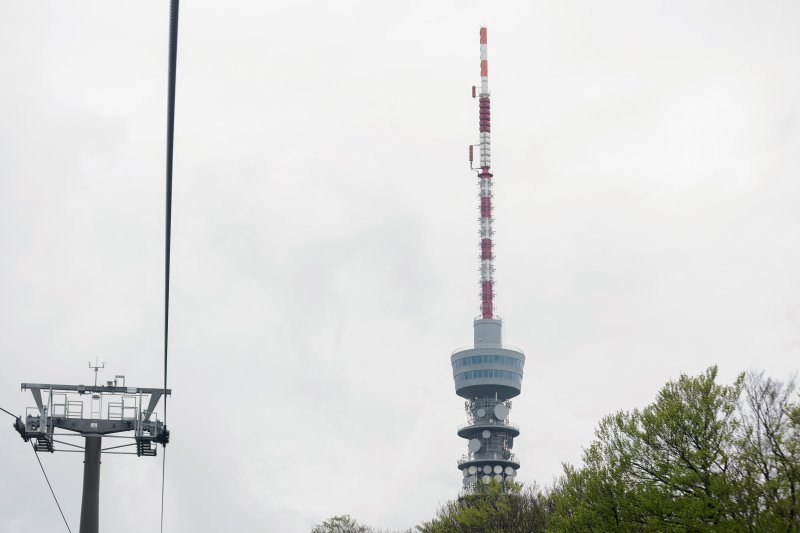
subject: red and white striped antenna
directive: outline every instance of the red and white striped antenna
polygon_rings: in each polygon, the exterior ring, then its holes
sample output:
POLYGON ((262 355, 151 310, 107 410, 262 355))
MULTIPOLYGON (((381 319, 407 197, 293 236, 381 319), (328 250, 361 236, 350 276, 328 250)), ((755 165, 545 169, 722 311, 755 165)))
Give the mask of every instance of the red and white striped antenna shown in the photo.
MULTIPOLYGON (((480 233, 481 316, 484 320, 494 318, 494 285, 493 218, 492 193, 491 151, 490 94, 488 84, 487 27, 480 27, 480 63, 481 81, 478 91, 473 85, 472 92, 473 98, 478 97, 479 103, 479 166, 478 170, 479 186, 480 233)), ((470 164, 473 168, 473 147, 470 145, 470 164)))

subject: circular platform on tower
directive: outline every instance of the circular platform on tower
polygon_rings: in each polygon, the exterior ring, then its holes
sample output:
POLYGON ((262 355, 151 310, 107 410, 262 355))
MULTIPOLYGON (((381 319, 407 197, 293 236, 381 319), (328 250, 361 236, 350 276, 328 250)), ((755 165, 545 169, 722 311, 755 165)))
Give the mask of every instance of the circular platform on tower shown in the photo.
POLYGON ((486 346, 455 350, 451 357, 456 394, 467 399, 482 397, 496 397, 503 400, 515 397, 520 394, 525 360, 525 354, 520 350, 508 347, 490 347, 486 346))

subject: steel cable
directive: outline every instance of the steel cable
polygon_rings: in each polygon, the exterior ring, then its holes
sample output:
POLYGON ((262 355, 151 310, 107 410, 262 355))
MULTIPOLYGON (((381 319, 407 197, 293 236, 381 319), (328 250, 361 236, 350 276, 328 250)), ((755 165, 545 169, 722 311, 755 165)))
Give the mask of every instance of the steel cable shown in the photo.
POLYGON ((69 526, 59 502, 56 496, 52 486, 46 473, 42 463, 35 448, 32 448, 35 454, 36 458, 43 473, 46 481, 60 513, 65 524, 69 532, 71 533, 71 529, 69 526))
POLYGON ((164 472, 165 474, 166 451, 165 446, 162 450, 162 473, 161 496, 161 532, 163 533, 164 506, 164 498, 165 490, 164 492, 165 483, 165 479, 164 472))
MULTIPOLYGON (((48 477, 41 461, 35 448, 32 442, 32 449, 35 455, 53 497, 64 522, 69 532, 71 533, 71 529, 68 524, 65 517, 48 477)), ((18 416, 5 409, 0 406, 0 411, 2 411, 18 420, 20 420, 18 416)))
MULTIPOLYGON (((168 365, 169 314, 171 239, 172 201, 173 161, 175 101, 176 75, 179 0, 171 0, 170 7, 169 36, 168 96, 167 123, 166 185, 165 255, 164 312, 164 394, 164 426, 167 427, 167 387, 168 365)), ((160 526, 163 533, 164 513, 164 500, 166 447, 164 445, 162 460, 161 513, 160 526)))

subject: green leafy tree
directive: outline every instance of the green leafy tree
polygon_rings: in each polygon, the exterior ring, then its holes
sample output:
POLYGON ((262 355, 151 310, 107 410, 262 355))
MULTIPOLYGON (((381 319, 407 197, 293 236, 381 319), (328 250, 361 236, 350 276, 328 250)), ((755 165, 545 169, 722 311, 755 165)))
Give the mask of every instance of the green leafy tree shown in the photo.
POLYGON ((731 386, 716 384, 717 368, 713 367, 697 377, 683 375, 677 380, 666 384, 659 393, 655 402, 641 410, 617 413, 604 419, 596 431, 596 440, 584 453, 584 468, 566 467, 564 480, 553 494, 556 509, 550 527, 557 531, 718 531, 733 532, 745 530, 738 518, 734 496, 739 488, 736 477, 729 472, 739 422, 735 416, 743 380, 742 376, 731 386))
POLYGON ((662 387, 654 403, 642 409, 608 416, 598 425, 595 441, 585 450, 581 468, 565 465, 564 475, 552 490, 553 512, 547 522, 550 531, 689 532, 800 532, 800 429, 798 407, 793 401, 794 386, 763 378, 763 374, 741 376, 731 385, 718 385, 716 366, 695 377, 683 375, 662 387))
POLYGON ((548 504, 548 499, 534 487, 523 490, 521 485, 515 483, 503 485, 493 480, 489 485, 479 485, 477 492, 465 494, 441 507, 434 519, 417 527, 417 531, 423 533, 459 533, 463 532, 484 533, 536 533, 544 531, 548 504))
POLYGON ((359 523, 349 515, 345 514, 332 517, 320 524, 316 525, 312 528, 312 533, 373 533, 372 528, 359 523))
MULTIPOLYGON (((800 533, 800 408, 794 383, 765 378, 762 372, 739 376, 730 386, 717 383, 717 367, 712 367, 697 376, 682 375, 662 387, 652 404, 629 412, 622 411, 604 418, 596 428, 594 441, 584 450, 581 466, 564 465, 564 475, 545 493, 535 486, 525 489, 517 483, 506 487, 494 481, 441 506, 435 518, 416 527, 417 533, 531 533, 546 532, 693 533, 800 533)), ((380 533, 345 515, 334 517, 314 528, 313 533, 380 533)))
POLYGON ((745 383, 744 393, 740 405, 741 418, 743 422, 738 444, 740 451, 737 467, 742 481, 742 489, 739 500, 745 514, 753 526, 751 531, 765 531, 800 532, 800 407, 792 402, 795 391, 794 382, 784 384, 760 374, 750 374, 745 383))

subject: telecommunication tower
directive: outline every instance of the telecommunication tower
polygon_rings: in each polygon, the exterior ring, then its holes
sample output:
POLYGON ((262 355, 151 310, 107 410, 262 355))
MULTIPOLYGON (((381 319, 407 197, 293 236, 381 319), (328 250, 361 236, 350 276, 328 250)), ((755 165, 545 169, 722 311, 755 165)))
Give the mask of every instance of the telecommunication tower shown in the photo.
POLYGON ((514 478, 520 465, 512 452, 514 437, 519 436, 519 427, 509 421, 511 398, 520 395, 525 355, 520 349, 502 345, 502 321, 494 312, 494 261, 491 150, 490 94, 488 84, 487 29, 482 26, 480 33, 481 82, 479 87, 472 86, 472 95, 479 102, 479 151, 478 166, 474 167, 474 146, 469 147, 470 168, 477 171, 479 183, 480 315, 474 319, 474 346, 454 351, 451 358, 456 393, 466 400, 465 405, 468 421, 459 427, 457 435, 468 440, 468 451, 457 464, 462 472, 464 489, 475 490, 477 483, 489 483, 493 480, 503 483, 514 478))
POLYGON ((171 389, 130 387, 125 385, 125 376, 119 375, 104 384, 97 385, 97 371, 105 367, 89 362, 89 366, 95 373, 94 385, 77 385, 21 383, 22 390, 30 390, 36 406, 27 408, 25 416, 16 418, 14 427, 26 442, 31 441, 35 452, 78 451, 83 447, 84 457, 83 489, 79 533, 97 533, 99 529, 99 493, 101 454, 127 454, 140 456, 156 456, 157 444, 165 446, 169 441, 169 432, 164 423, 158 420, 154 410, 163 396, 171 394, 171 389), (84 447, 59 439, 83 436, 84 447), (103 436, 120 443, 102 448, 103 436), (135 452, 126 450, 135 447, 135 452), (134 441, 125 443, 126 438, 134 441))

